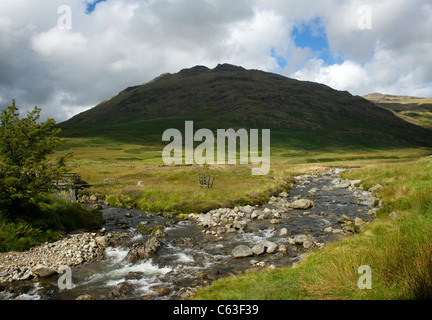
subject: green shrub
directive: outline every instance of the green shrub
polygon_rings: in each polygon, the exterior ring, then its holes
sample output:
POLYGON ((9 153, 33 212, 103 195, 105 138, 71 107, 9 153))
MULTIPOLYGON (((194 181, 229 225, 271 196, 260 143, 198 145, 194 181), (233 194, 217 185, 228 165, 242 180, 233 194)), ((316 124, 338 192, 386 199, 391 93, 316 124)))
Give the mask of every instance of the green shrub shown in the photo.
POLYGON ((59 199, 49 196, 36 196, 26 209, 30 212, 21 218, 13 220, 0 215, 0 250, 1 252, 26 250, 35 245, 46 242, 50 242, 58 240, 63 233, 67 233, 78 229, 93 230, 101 227, 104 222, 101 212, 87 210, 77 203, 72 203, 65 200, 59 199))
POLYGON ((39 244, 44 242, 55 241, 61 237, 61 233, 50 230, 46 231, 42 231, 40 228, 36 228, 25 222, 24 221, 10 222, 4 220, 0 222, 0 252, 17 251, 22 251, 27 250, 31 247, 39 244))

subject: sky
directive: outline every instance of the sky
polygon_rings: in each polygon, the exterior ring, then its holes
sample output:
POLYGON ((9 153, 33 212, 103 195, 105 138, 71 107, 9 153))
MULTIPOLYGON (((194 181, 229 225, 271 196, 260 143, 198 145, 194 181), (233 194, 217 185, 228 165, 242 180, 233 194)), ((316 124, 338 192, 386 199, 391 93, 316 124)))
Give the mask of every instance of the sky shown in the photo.
POLYGON ((61 122, 114 96, 127 87, 145 83, 166 72, 172 73, 198 65, 214 68, 220 63, 229 63, 249 69, 256 69, 276 73, 291 78, 322 83, 338 90, 345 90, 354 95, 363 95, 374 92, 425 97, 432 97, 432 1, 426 0, 169 0, 0 0, 0 109, 10 105, 13 98, 22 113, 36 106, 42 108, 42 118, 49 117, 61 122))

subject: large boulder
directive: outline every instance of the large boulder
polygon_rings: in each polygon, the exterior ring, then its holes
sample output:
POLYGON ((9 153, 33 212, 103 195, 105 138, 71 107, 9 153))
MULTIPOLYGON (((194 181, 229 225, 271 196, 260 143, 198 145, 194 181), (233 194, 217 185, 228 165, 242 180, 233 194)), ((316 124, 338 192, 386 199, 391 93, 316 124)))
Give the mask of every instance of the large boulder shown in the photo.
POLYGON ((307 199, 300 199, 295 201, 291 203, 290 204, 289 206, 294 209, 308 209, 313 207, 314 205, 314 204, 311 200, 307 199))
POLYGON ((268 253, 272 253, 276 251, 278 247, 277 244, 267 240, 264 241, 253 246, 252 249, 253 254, 258 255, 262 254, 266 252, 268 253))
POLYGON ((231 255, 234 258, 240 258, 252 256, 254 255, 252 249, 247 246, 243 245, 239 245, 232 250, 231 255))
POLYGON ((297 245, 301 245, 306 249, 307 249, 311 248, 314 244, 314 240, 312 236, 307 235, 303 234, 300 234, 295 236, 292 242, 297 245))
POLYGON ((36 275, 41 278, 44 278, 52 276, 57 274, 57 271, 56 271, 51 268, 47 267, 43 265, 38 265, 32 269, 32 272, 36 275))

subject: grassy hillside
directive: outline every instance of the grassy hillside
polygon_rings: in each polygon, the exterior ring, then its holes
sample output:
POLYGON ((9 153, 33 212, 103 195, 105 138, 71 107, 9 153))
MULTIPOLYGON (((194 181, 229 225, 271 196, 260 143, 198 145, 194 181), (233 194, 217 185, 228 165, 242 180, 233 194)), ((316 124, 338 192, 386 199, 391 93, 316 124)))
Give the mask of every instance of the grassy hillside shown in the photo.
POLYGON ((422 98, 407 96, 402 96, 388 95, 377 93, 366 95, 363 97, 373 102, 379 106, 392 111, 404 120, 425 128, 432 129, 432 98, 422 98))
POLYGON ((225 64, 212 69, 200 66, 183 70, 175 74, 166 74, 146 84, 128 88, 117 95, 59 125, 63 130, 65 137, 102 137, 106 140, 123 142, 161 145, 162 133, 171 127, 184 131, 184 120, 193 120, 196 128, 268 128, 272 130, 272 146, 286 146, 310 149, 333 147, 351 147, 355 149, 373 147, 427 145, 431 143, 432 133, 402 120, 386 109, 379 107, 367 100, 349 93, 335 90, 321 84, 294 80, 278 75, 255 70, 249 70, 225 64))

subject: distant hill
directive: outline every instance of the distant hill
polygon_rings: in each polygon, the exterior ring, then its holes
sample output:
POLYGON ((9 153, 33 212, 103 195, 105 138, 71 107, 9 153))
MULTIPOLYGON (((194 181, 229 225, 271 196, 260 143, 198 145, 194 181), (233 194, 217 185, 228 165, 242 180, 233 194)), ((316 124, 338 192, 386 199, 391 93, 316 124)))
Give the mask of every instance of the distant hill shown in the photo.
POLYGON ((403 119, 417 125, 432 129, 432 98, 423 98, 408 96, 389 95, 378 93, 374 93, 363 96, 367 99, 382 107, 390 110, 403 119))
POLYGON ((191 67, 174 74, 164 74, 145 84, 127 88, 115 96, 59 125, 63 130, 65 136, 74 137, 100 136, 119 141, 150 143, 161 143, 161 136, 166 129, 173 128, 184 129, 184 120, 194 120, 196 128, 200 127, 213 129, 224 128, 272 128, 272 145, 278 145, 307 148, 320 148, 330 146, 373 147, 411 145, 424 145, 430 143, 432 135, 430 131, 407 122, 394 115, 392 111, 382 108, 362 97, 352 95, 345 91, 338 91, 322 84, 291 79, 276 74, 255 70, 247 70, 241 67, 226 64, 222 64, 213 69, 202 66, 191 67))

